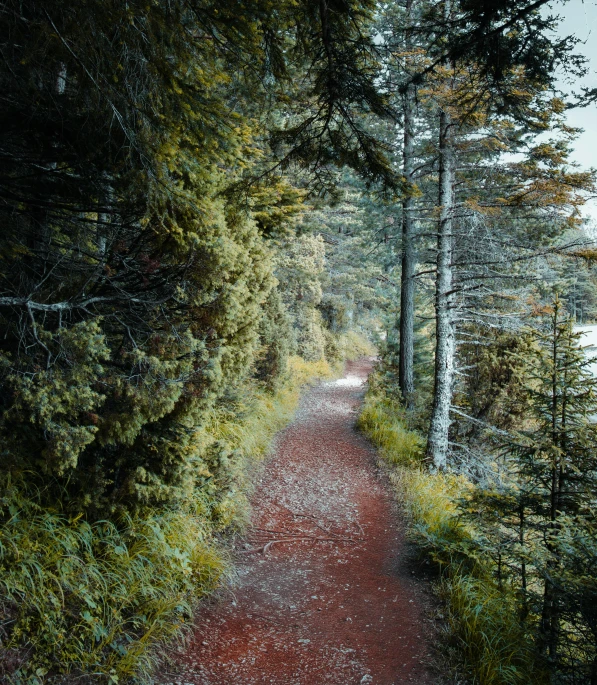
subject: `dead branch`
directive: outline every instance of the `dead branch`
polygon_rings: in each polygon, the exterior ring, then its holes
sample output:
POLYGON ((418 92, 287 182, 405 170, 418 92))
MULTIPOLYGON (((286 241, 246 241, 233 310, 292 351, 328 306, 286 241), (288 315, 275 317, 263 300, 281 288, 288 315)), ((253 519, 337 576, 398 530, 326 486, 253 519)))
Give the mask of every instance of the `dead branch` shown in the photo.
POLYGON ((288 543, 307 540, 311 540, 314 542, 345 542, 356 543, 355 539, 347 538, 339 538, 335 537, 329 538, 306 536, 295 536, 297 537, 284 538, 271 540, 261 547, 247 550, 240 550, 240 553, 246 554, 255 553, 261 553, 265 556, 271 547, 276 544, 288 543))
MULTIPOLYGON (((309 518, 315 521, 315 524, 322 530, 327 533, 334 535, 334 533, 320 524, 321 519, 326 517, 319 517, 309 514, 299 513, 295 512, 281 503, 277 503, 278 506, 284 509, 296 517, 300 517, 309 518)), ((358 521, 349 520, 349 523, 354 524, 358 527, 361 535, 361 541, 366 536, 362 527, 358 521)), ((332 519, 327 519, 339 524, 342 523, 332 519)))

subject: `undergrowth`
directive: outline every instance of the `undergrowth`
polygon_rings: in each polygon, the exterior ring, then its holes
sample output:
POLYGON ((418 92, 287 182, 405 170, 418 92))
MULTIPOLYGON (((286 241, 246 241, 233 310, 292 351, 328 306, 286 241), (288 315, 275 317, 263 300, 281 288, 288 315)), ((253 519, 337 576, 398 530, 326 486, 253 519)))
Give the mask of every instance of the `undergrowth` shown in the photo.
POLYGON ((223 557, 211 543, 207 523, 189 512, 162 512, 139 518, 128 517, 117 524, 105 521, 68 520, 37 505, 34 499, 21 497, 16 486, 9 484, 1 501, 4 520, 0 534, 0 588, 2 607, 4 676, 8 682, 33 684, 60 680, 64 674, 74 679, 85 674, 95 682, 118 682, 136 674, 146 676, 153 666, 154 656, 150 648, 156 641, 168 639, 178 633, 191 615, 195 599, 214 588, 224 570, 223 557))
POLYGON ((373 383, 373 392, 368 393, 358 425, 377 447, 381 456, 390 466, 390 478, 407 516, 411 537, 420 549, 438 565, 441 579, 435 586, 444 607, 444 621, 447 633, 446 645, 454 662, 475 685, 537 685, 547 682, 535 663, 532 639, 520 620, 514 595, 505 587, 498 587, 477 541, 481 534, 470 522, 464 523, 459 514, 459 501, 467 498, 474 488, 473 484, 462 476, 426 472, 422 462, 424 440, 420 435, 408 429, 405 411, 400 403, 388 397, 373 383))
POLYGON ((358 420, 357 425, 372 441, 378 448, 381 455, 389 464, 413 465, 421 462, 424 443, 422 438, 418 433, 407 428, 404 418, 404 410, 401 404, 379 392, 369 392, 366 397, 363 408, 358 420))
POLYGON ((377 350, 373 344, 365 337, 356 331, 351 330, 340 336, 340 345, 342 352, 342 358, 349 361, 354 361, 365 356, 376 356, 377 350))
POLYGON ((197 601, 221 582, 227 571, 225 547, 218 542, 218 534, 230 528, 241 527, 248 513, 247 495, 251 484, 251 469, 269 450, 273 436, 290 420, 299 400, 300 388, 314 378, 329 377, 332 372, 326 361, 308 363, 299 358, 291 358, 287 377, 273 393, 254 385, 240 390, 236 398, 214 410, 202 430, 200 442, 205 450, 215 446, 219 467, 213 477, 206 471, 205 486, 197 491, 183 509, 151 511, 125 516, 116 521, 86 521, 82 515, 70 518, 42 506, 40 493, 26 492, 18 481, 4 481, 0 501, 0 680, 16 685, 38 685, 54 683, 99 683, 150 682, 163 643, 182 638, 197 601))

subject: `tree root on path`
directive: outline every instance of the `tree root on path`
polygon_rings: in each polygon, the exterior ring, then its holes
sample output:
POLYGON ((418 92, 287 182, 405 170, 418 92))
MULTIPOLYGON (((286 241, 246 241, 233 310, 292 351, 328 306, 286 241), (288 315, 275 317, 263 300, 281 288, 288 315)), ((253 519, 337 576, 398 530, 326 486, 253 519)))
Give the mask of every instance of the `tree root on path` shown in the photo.
POLYGON ((265 557, 270 547, 276 544, 294 542, 307 540, 311 540, 315 542, 319 541, 334 542, 348 542, 356 544, 356 540, 349 538, 337 538, 339 537, 328 538, 308 536, 298 536, 294 537, 271 540, 261 547, 247 550, 239 550, 239 552, 243 554, 258 553, 262 553, 265 557))
MULTIPOLYGON (((314 520, 318 528, 329 534, 334 535, 333 531, 330 530, 321 524, 321 519, 325 517, 296 512, 282 504, 278 502, 274 503, 281 508, 283 508, 295 517, 308 518, 314 520)), ((359 522, 355 520, 348 519, 348 522, 354 524, 358 527, 363 540, 366 537, 363 529, 359 522)), ((339 521, 334 519, 327 519, 338 525, 342 525, 343 521, 339 521)))

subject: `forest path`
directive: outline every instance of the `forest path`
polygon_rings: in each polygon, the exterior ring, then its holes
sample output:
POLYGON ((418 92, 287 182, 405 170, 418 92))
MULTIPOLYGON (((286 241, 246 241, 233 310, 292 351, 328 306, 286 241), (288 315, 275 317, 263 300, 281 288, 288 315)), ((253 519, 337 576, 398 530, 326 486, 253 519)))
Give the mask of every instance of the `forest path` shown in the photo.
POLYGON ((400 685, 404 683, 430 684, 435 682, 427 668, 429 647, 423 615, 425 595, 408 562, 403 529, 390 487, 375 465, 375 452, 364 438, 353 427, 363 395, 363 385, 372 365, 369 360, 347 364, 345 378, 311 388, 303 397, 295 421, 278 436, 275 454, 269 461, 253 498, 254 509, 251 529, 236 555, 239 572, 238 587, 202 607, 191 643, 177 661, 176 672, 162 678, 160 682, 184 685, 400 685))

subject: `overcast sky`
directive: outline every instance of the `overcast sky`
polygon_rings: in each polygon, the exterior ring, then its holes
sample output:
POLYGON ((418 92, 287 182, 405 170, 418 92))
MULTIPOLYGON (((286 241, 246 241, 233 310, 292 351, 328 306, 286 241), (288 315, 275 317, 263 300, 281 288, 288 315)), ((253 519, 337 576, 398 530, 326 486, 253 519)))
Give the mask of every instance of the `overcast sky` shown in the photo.
MULTIPOLYGON (((593 88, 597 88, 597 0, 570 0, 564 4, 556 1, 550 5, 551 13, 560 15, 563 19, 558 30, 559 35, 568 35, 573 34, 583 41, 577 47, 576 51, 584 55, 590 60, 589 64, 590 72, 584 79, 573 86, 562 80, 560 84, 562 88, 568 91, 572 88, 579 91, 581 85, 593 88)), ((569 123, 573 126, 583 128, 585 132, 575 141, 573 160, 577 162, 584 168, 597 167, 597 103, 585 108, 570 110, 568 116, 569 123)), ((585 214, 590 216, 593 224, 597 225, 597 201, 593 201, 585 210, 585 214)))

